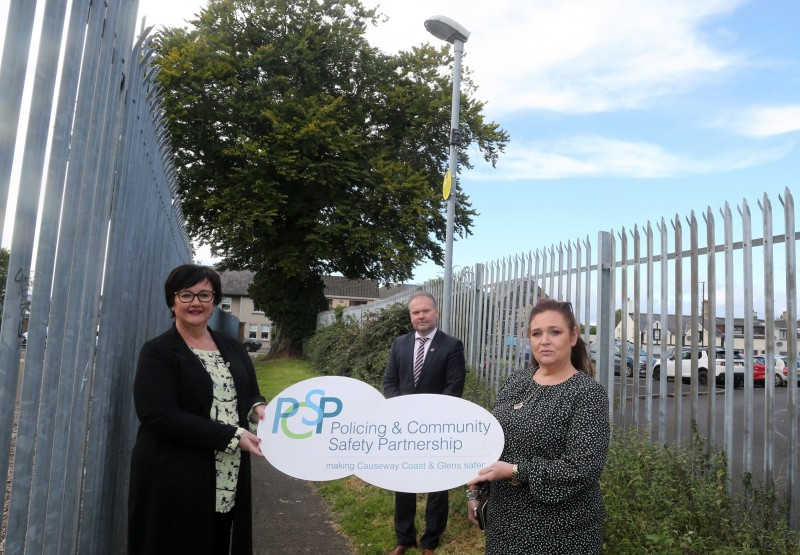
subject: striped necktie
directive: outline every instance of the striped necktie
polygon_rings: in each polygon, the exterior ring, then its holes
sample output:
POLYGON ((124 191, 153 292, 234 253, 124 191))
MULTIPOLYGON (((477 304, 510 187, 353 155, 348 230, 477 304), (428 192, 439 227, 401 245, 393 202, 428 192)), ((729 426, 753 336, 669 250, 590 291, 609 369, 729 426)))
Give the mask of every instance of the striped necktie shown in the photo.
POLYGON ((423 364, 424 358, 425 344, 429 338, 425 337, 420 337, 417 339, 419 343, 416 354, 413 374, 414 386, 415 388, 419 381, 423 364))

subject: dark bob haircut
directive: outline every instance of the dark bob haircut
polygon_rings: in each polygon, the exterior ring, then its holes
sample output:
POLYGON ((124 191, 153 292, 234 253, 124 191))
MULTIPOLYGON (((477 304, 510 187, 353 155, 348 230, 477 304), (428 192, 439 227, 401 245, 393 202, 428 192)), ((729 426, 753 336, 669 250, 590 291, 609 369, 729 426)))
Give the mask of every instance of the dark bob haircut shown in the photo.
POLYGON ((174 306, 176 293, 193 286, 205 280, 210 281, 214 295, 213 305, 216 306, 220 304, 222 298, 221 281, 219 274, 213 268, 206 266, 191 264, 184 264, 173 269, 170 273, 165 282, 164 287, 166 304, 170 309, 174 306))

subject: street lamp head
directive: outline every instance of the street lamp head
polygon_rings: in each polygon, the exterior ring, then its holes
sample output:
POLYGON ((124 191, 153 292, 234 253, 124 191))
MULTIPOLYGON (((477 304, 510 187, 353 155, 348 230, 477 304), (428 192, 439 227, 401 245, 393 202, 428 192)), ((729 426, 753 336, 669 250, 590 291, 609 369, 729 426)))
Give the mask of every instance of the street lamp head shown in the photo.
POLYGON ((427 19, 424 23, 426 30, 436 37, 447 42, 452 43, 456 40, 466 43, 471 33, 461 25, 452 19, 441 15, 434 15, 427 19))

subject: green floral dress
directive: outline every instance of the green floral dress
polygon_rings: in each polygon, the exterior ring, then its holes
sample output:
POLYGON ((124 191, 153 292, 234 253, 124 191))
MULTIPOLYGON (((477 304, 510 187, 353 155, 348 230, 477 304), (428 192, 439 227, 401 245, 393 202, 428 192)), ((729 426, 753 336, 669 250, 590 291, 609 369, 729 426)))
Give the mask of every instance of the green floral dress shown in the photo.
POLYGON ((192 349, 212 378, 213 386, 213 400, 210 417, 214 420, 223 424, 236 426, 237 430, 225 450, 215 452, 216 479, 216 512, 228 513, 234 506, 240 463, 239 441, 245 429, 238 428, 237 399, 234 383, 225 361, 218 350, 211 351, 196 349, 192 349))

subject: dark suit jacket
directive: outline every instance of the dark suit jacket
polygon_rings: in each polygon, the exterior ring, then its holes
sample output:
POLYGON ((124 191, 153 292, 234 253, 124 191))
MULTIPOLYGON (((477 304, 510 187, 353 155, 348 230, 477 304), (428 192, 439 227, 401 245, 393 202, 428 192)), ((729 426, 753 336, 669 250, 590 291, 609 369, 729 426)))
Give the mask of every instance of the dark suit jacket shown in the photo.
POLYGON ((417 388, 413 384, 413 370, 416 345, 414 332, 396 338, 392 345, 384 376, 384 394, 386 398, 409 394, 419 393, 442 394, 460 397, 463 393, 466 372, 465 368, 464 347, 462 341, 437 330, 433 340, 427 344, 427 351, 417 388))
MULTIPOLYGON (((215 450, 225 450, 237 428, 219 423, 209 418, 213 397, 211 377, 183 340, 174 326, 167 332, 145 343, 140 352, 134 384, 134 402, 140 425, 132 455, 129 491, 129 554, 211 554, 216 492, 215 450)), ((237 394, 239 426, 248 429, 247 416, 253 404, 264 401, 260 394, 250 357, 238 341, 212 331, 212 335, 231 372, 237 394)), ((232 554, 248 554, 252 552, 251 540, 250 459, 248 453, 242 452, 235 506, 232 554)))

